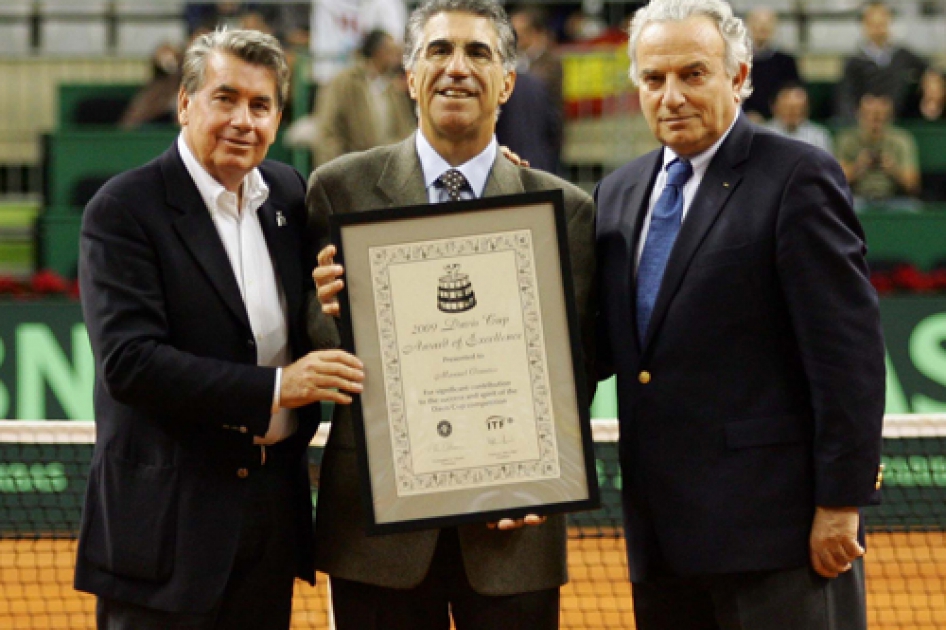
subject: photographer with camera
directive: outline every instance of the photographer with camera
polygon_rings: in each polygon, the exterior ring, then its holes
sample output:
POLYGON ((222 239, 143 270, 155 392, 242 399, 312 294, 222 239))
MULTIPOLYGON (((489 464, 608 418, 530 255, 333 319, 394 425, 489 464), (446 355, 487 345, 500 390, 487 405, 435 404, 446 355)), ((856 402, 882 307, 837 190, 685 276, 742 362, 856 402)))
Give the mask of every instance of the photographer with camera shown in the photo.
POLYGON ((866 207, 913 211, 919 210, 920 178, 916 145, 912 136, 905 130, 892 126, 893 102, 889 96, 867 93, 860 99, 857 117, 857 126, 841 132, 838 137, 836 154, 855 196, 855 210, 862 211, 866 207))

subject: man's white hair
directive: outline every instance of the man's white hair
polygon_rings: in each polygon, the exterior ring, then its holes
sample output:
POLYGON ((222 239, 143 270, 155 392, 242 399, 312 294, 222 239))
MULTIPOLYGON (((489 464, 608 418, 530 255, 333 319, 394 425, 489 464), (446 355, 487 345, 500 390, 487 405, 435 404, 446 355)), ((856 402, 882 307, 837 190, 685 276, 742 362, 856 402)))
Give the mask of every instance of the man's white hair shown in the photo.
MULTIPOLYGON (((695 16, 702 16, 711 19, 716 25, 725 43, 724 60, 724 67, 729 77, 735 77, 739 72, 740 65, 745 64, 750 70, 752 63, 752 49, 751 40, 743 21, 734 15, 731 6, 723 0, 652 0, 648 4, 636 12, 629 28, 630 79, 638 85, 640 81, 640 70, 637 64, 636 49, 641 33, 648 24, 656 22, 682 21, 695 16)), ((748 76, 740 91, 740 96, 743 100, 750 95, 753 89, 748 76)))

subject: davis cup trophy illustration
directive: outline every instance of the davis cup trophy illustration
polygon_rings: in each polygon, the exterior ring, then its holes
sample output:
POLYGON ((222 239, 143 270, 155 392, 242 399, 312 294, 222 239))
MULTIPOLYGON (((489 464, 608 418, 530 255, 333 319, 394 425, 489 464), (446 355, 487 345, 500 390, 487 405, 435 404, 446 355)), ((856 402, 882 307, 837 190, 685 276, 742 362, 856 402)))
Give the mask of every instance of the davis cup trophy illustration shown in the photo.
POLYGON ((440 311, 447 313, 456 313, 463 312, 473 309, 476 305, 476 298, 468 274, 460 273, 461 264, 451 264, 445 266, 446 275, 439 277, 437 296, 437 306, 440 311))
POLYGON ((370 533, 383 533, 597 507, 598 499, 584 371, 579 344, 560 190, 332 216, 334 235, 349 281, 340 296, 343 343, 366 363, 365 389, 352 405, 356 442, 365 451, 360 459, 370 533))

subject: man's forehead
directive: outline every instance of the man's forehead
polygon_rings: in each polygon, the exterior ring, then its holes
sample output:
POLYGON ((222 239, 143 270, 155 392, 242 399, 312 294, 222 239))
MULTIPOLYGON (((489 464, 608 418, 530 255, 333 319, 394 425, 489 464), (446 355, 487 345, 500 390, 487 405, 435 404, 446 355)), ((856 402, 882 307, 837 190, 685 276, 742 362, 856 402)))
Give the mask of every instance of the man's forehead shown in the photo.
POLYGON ((214 51, 208 60, 204 86, 214 90, 238 91, 248 89, 247 79, 252 80, 254 92, 274 99, 277 91, 277 81, 275 71, 266 65, 251 63, 229 53, 218 51, 214 51), (265 85, 260 85, 260 79, 265 76, 265 85))
POLYGON ((711 20, 699 17, 680 21, 654 22, 644 27, 637 45, 636 51, 641 65, 678 66, 691 66, 695 64, 714 65, 722 62, 725 51, 725 43, 716 26, 711 20))

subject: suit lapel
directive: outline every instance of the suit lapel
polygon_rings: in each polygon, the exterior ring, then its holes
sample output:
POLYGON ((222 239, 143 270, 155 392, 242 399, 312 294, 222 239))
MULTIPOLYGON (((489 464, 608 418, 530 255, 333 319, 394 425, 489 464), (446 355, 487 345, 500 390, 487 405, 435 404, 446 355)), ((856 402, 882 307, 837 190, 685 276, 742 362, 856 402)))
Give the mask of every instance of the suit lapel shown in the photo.
POLYGON ((483 196, 489 197, 516 194, 525 192, 519 172, 519 168, 504 157, 500 151, 498 151, 484 189, 483 196))
POLYGON ((710 163, 684 221, 668 261, 654 308, 647 337, 648 341, 654 337, 680 285, 694 255, 719 216, 743 176, 734 168, 746 160, 752 141, 752 126, 740 114, 730 134, 710 163))
POLYGON ((278 279, 281 283, 287 302, 287 313, 298 313, 301 306, 301 293, 298 288, 303 286, 299 261, 299 244, 293 236, 295 232, 294 226, 288 226, 289 212, 285 212, 271 201, 267 201, 259 208, 258 213, 262 229, 270 255, 273 260, 278 279))
POLYGON ((183 242, 231 312, 248 328, 250 327, 248 315, 228 257, 212 219, 193 181, 180 158, 176 144, 162 156, 162 171, 167 182, 167 203, 181 213, 173 222, 174 227, 183 242))
POLYGON ((389 156, 376 185, 381 195, 388 200, 390 206, 399 206, 420 205, 428 202, 427 192, 424 186, 424 179, 420 161, 417 155, 414 134, 396 145, 389 156))

